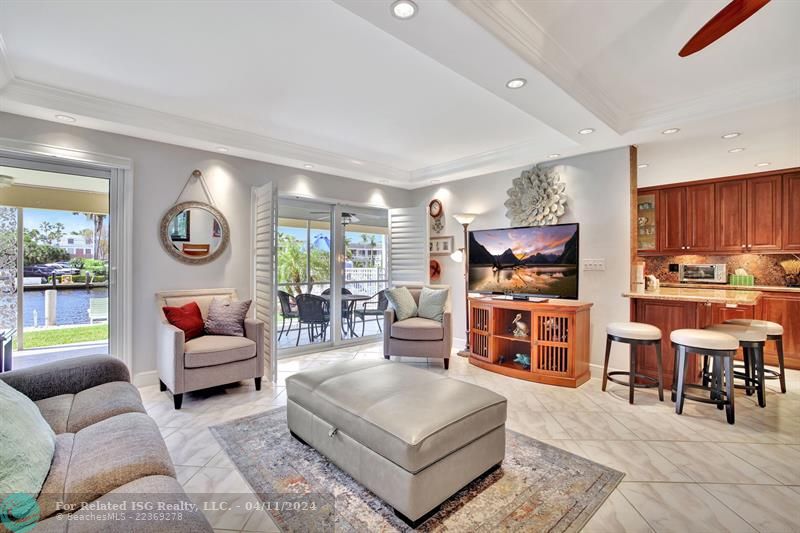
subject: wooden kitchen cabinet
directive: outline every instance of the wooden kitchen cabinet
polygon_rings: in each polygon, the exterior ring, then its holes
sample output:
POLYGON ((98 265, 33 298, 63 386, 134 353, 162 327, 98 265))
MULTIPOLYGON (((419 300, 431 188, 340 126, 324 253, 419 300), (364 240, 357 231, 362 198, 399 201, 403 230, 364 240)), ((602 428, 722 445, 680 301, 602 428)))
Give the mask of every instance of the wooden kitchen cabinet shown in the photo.
POLYGON ((715 198, 716 222, 716 250, 724 252, 746 252, 747 223, 747 203, 746 199, 747 189, 747 180, 742 180, 721 182, 716 184, 715 198))
MULTIPOLYGON (((665 390, 669 390, 672 384, 672 378, 674 366, 674 351, 671 345, 670 332, 678 329, 698 327, 699 310, 704 304, 689 302, 649 299, 633 299, 631 313, 634 321, 658 326, 662 333, 662 339, 661 343, 665 390)), ((639 346, 637 350, 637 359, 638 371, 645 375, 657 377, 657 369, 656 354, 654 346, 639 346)), ((699 369, 697 358, 693 357, 689 362, 690 367, 686 376, 695 376, 699 369)))
POLYGON ((668 254, 681 254, 685 252, 686 208, 686 187, 664 189, 660 195, 660 205, 659 228, 661 247, 661 251, 668 254))
MULTIPOLYGON (((785 367, 795 369, 800 369, 800 293, 794 292, 763 292, 761 306, 761 319, 780 323, 784 329, 783 339, 785 360, 785 367)), ((777 354, 774 342, 767 342, 765 349, 765 361, 767 365, 777 366, 777 354)))
POLYGON ((727 320, 736 319, 755 319, 757 313, 755 308, 751 306, 743 306, 729 307, 723 304, 712 304, 710 311, 710 320, 703 320, 702 326, 714 324, 719 324, 723 323, 727 320))
POLYGON ((800 251, 800 172, 783 175, 783 186, 782 190, 783 206, 782 212, 783 216, 782 248, 787 251, 791 251, 795 252, 800 251))
POLYGON ((747 221, 746 242, 748 252, 761 252, 778 251, 782 249, 782 223, 783 207, 781 203, 782 176, 776 175, 747 179, 747 221))
POLYGON ((704 252, 713 252, 715 248, 715 184, 704 184, 686 187, 686 213, 685 248, 689 253, 704 252))

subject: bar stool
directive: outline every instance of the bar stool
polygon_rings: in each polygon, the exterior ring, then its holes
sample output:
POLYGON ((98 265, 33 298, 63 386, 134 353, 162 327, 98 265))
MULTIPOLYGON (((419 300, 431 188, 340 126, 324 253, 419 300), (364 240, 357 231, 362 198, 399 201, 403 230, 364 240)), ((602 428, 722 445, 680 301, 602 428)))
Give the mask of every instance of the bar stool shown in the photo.
POLYGON ((755 327, 762 327, 767 330, 767 341, 774 341, 776 345, 779 369, 777 372, 772 369, 765 369, 764 379, 778 379, 780 384, 781 393, 786 394, 783 340, 782 338, 784 330, 783 326, 778 323, 769 321, 748 319, 731 319, 724 322, 727 324, 734 324, 755 327))
MULTIPOLYGON (((764 368, 763 350, 767 337, 767 329, 763 327, 752 327, 744 325, 730 324, 716 324, 706 328, 707 331, 714 331, 728 334, 738 339, 739 345, 743 350, 744 366, 744 372, 734 372, 734 377, 744 380, 744 385, 736 385, 736 388, 745 389, 748 394, 757 393, 759 407, 765 407, 764 368)), ((704 357, 703 380, 708 379, 707 358, 704 357)))
POLYGON ((660 329, 654 325, 632 322, 618 322, 607 324, 607 336, 602 387, 602 391, 605 391, 609 380, 615 383, 629 387, 629 403, 634 404, 634 388, 649 388, 658 387, 659 400, 663 402, 663 374, 661 348, 661 342, 662 334, 660 329), (638 373, 635 347, 639 345, 654 345, 656 351, 658 375, 657 379, 638 373), (630 345, 630 366, 629 371, 608 371, 608 365, 613 341, 630 345), (613 378, 617 375, 628 376, 628 382, 613 378), (647 383, 636 383, 637 378, 647 383))
POLYGON ((675 403, 675 410, 677 414, 681 415, 685 399, 712 404, 725 407, 728 424, 734 424, 733 360, 739 347, 739 340, 735 337, 726 333, 708 330, 688 329, 679 329, 671 332, 670 337, 675 353, 675 368, 672 392, 672 399, 675 403), (714 358, 715 371, 720 378, 712 380, 711 386, 686 383, 687 356, 693 354, 710 356, 714 358), (685 394, 688 388, 712 392, 710 398, 685 394), (721 377, 724 368, 724 381, 721 377), (723 391, 723 381, 725 386, 723 391))

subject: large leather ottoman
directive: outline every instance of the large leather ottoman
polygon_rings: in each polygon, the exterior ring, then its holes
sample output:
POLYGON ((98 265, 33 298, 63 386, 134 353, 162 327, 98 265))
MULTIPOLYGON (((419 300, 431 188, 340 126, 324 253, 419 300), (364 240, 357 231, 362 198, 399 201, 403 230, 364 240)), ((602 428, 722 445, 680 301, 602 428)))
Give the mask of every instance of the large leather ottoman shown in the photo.
POLYGON ((505 452, 505 428, 507 401, 504 397, 486 389, 405 364, 386 361, 351 361, 293 375, 286 380, 288 425, 293 435, 314 448, 393 507, 398 516, 414 527, 432 515, 440 504, 477 477, 501 463, 505 452))

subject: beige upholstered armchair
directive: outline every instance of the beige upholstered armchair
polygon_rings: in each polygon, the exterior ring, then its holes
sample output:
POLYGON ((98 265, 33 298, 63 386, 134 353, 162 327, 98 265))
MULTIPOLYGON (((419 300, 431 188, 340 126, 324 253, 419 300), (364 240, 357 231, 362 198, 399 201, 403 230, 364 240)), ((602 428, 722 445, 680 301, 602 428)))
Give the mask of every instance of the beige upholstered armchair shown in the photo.
POLYGON ((264 323, 253 319, 245 319, 245 337, 213 335, 205 335, 188 341, 184 341, 184 332, 168 323, 162 310, 163 306, 182 306, 194 300, 198 305, 205 320, 213 297, 238 300, 236 290, 222 288, 172 291, 156 293, 158 322, 157 345, 157 361, 161 391, 170 390, 173 394, 175 410, 181 408, 183 393, 239 381, 254 378, 256 390, 260 390, 262 377, 264 373, 264 323))
MULTIPOLYGON (((390 308, 384 312, 384 356, 387 360, 392 356, 442 358, 445 370, 449 368, 449 361, 452 345, 452 315, 450 305, 450 296, 449 292, 442 323, 434 320, 418 317, 397 321, 394 310, 390 308)), ((414 285, 406 284, 417 304, 419 304, 419 299, 423 285, 414 285)), ((450 288, 446 285, 425 285, 434 289, 450 288)))

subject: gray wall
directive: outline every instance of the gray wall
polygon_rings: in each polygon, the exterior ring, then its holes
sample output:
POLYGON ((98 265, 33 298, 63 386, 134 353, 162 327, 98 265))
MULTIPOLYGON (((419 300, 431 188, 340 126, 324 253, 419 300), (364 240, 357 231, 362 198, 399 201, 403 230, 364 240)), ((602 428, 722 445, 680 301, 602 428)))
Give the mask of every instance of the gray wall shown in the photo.
MULTIPOLYGON (((630 180, 628 147, 563 159, 552 165, 559 171, 566 186, 568 205, 566 213, 559 222, 580 222, 580 259, 605 259, 606 271, 579 271, 579 299, 595 304, 591 311, 592 363, 601 366, 605 340, 605 326, 608 322, 628 320, 628 300, 620 295, 629 288, 629 180, 630 180)), ((441 235, 454 235, 456 248, 463 246, 463 228, 451 216, 462 211, 479 214, 470 229, 486 229, 508 227, 504 204, 512 179, 530 166, 517 169, 489 174, 414 191, 414 199, 416 206, 437 197, 443 202, 447 224, 441 235)), ((463 273, 464 263, 456 263, 446 256, 436 257, 442 265, 443 271, 441 282, 451 285, 455 328, 456 346, 462 348, 465 335, 465 294, 463 273)), ((626 354, 615 352, 614 359, 619 368, 627 368, 626 354)))
MULTIPOLYGON (((0 137, 113 155, 132 159, 134 176, 133 209, 133 374, 155 370, 155 347, 154 334, 156 321, 154 293, 160 290, 211 287, 235 287, 244 298, 250 294, 250 186, 272 182, 278 185, 280 194, 310 196, 359 205, 364 204, 389 207, 409 206, 412 199, 409 191, 323 174, 167 144, 8 114, 0 112, 0 137), (218 206, 228 219, 232 233, 230 246, 223 256, 211 264, 202 266, 188 266, 173 260, 162 250, 158 238, 158 227, 161 216, 172 205, 191 172, 195 167, 203 172, 218 206)), ((201 188, 197 186, 188 188, 182 200, 204 200, 201 188)))

